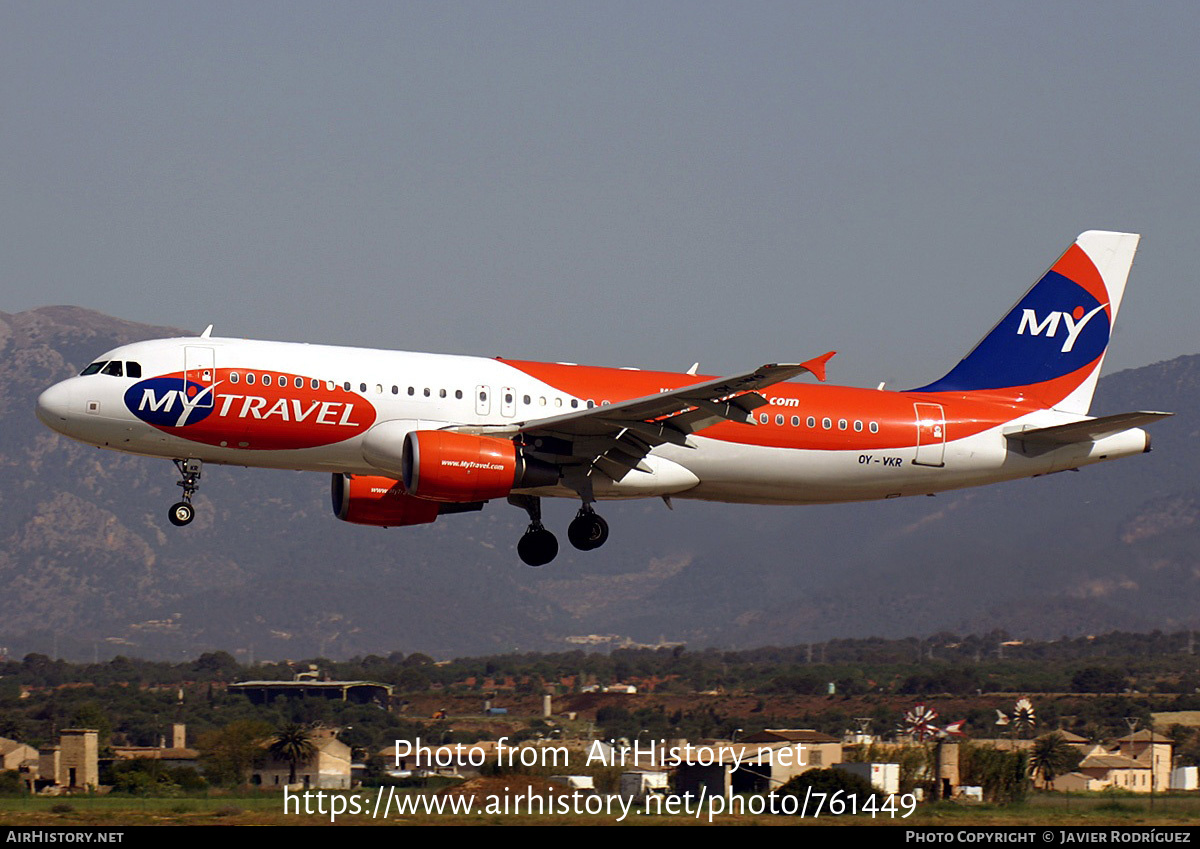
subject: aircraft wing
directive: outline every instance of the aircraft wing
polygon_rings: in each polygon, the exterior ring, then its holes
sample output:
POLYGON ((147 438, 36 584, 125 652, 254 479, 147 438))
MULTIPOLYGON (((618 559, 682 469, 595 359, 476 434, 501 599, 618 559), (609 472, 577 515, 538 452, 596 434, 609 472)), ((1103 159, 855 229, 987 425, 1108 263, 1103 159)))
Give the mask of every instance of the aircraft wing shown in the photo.
POLYGON ((641 460, 655 447, 666 443, 692 448, 688 435, 725 420, 754 424, 752 411, 768 402, 756 391, 808 372, 825 381, 825 365, 835 351, 802 363, 765 365, 746 373, 704 381, 670 391, 540 419, 515 422, 501 427, 455 428, 494 435, 525 435, 526 450, 557 463, 592 464, 618 481, 631 470, 651 471, 641 460))

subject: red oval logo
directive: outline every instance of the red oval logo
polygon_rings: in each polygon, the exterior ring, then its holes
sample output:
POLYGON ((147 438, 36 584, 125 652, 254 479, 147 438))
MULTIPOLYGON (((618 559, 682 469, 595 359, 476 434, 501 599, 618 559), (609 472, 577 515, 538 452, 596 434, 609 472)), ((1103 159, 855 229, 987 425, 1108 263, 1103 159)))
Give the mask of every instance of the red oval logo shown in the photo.
MULTIPOLYGON (((360 395, 335 384, 296 374, 253 370, 217 369, 210 387, 211 391, 201 402, 209 412, 179 427, 150 422, 164 432, 204 444, 248 450, 284 450, 316 447, 340 442, 362 433, 374 424, 377 414, 372 404, 360 395)), ((183 378, 183 372, 161 377, 183 378)))

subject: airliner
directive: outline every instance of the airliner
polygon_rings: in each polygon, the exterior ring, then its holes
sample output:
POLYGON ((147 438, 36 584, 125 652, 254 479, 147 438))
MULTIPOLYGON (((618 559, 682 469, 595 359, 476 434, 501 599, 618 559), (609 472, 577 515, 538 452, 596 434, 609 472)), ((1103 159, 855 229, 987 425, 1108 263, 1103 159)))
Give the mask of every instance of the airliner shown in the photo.
POLYGON ((542 566, 558 555, 558 540, 541 522, 541 498, 565 496, 581 503, 566 533, 572 546, 585 552, 604 545, 610 530, 594 506, 602 500, 654 497, 763 504, 818 504, 920 495, 1067 470, 1151 450, 1145 425, 1171 414, 1146 410, 1094 418, 1088 412, 1139 239, 1136 233, 1084 232, 968 355, 939 380, 905 392, 824 385, 830 352, 799 363, 771 364, 726 377, 654 371, 213 337, 211 326, 198 336, 126 344, 101 355, 78 374, 43 391, 36 414, 50 428, 87 444, 174 461, 183 498, 169 508, 169 521, 180 527, 191 522, 204 463, 330 473, 333 512, 347 522, 385 527, 428 524, 445 514, 473 511, 500 497, 526 511, 530 522, 516 549, 527 565, 542 566), (792 381, 806 374, 820 383, 792 381))

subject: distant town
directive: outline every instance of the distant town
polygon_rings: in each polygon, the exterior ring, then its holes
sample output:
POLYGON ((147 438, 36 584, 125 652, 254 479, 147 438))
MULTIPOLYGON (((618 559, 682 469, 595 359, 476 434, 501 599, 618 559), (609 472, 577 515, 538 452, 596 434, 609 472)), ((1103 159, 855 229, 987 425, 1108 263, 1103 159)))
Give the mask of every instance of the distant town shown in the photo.
POLYGON ((420 654, 369 655, 342 662, 319 658, 245 665, 226 652, 210 652, 182 664, 125 658, 83 665, 34 654, 0 661, 0 788, 5 794, 174 794, 228 788, 346 791, 383 785, 447 788, 509 772, 588 792, 629 795, 772 793, 812 773, 835 768, 890 798, 1006 803, 1042 791, 1161 793, 1196 791, 1200 751, 1200 665, 1192 633, 1117 634, 1047 642, 1013 640, 1003 633, 901 640, 849 640, 738 652, 692 651, 682 645, 438 660, 420 654))

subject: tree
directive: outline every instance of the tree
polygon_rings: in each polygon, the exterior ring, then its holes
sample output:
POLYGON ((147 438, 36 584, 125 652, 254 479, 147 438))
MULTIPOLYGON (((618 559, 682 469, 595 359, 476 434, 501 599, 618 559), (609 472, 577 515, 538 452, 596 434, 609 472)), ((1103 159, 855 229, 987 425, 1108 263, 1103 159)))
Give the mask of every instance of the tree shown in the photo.
POLYGON ((203 679, 228 681, 237 679, 241 673, 241 668, 236 659, 227 652, 223 651, 203 653, 192 665, 193 669, 197 675, 203 679))
POLYGON ((1051 789, 1055 778, 1069 771, 1078 765, 1081 759, 1081 753, 1074 747, 1069 744, 1062 734, 1055 732, 1038 738, 1035 742, 1031 754, 1030 763, 1033 773, 1039 776, 1051 789))
POLYGON ((823 798, 832 800, 837 793, 840 804, 828 813, 855 813, 868 807, 872 798, 877 805, 883 800, 868 780, 858 775, 834 768, 811 769, 798 776, 793 777, 779 788, 778 793, 807 799, 811 793, 827 793, 823 798))
POLYGON ((290 767, 288 784, 294 784, 296 780, 297 766, 312 759, 318 753, 310 731, 302 725, 290 724, 277 733, 268 745, 267 750, 274 758, 287 761, 290 767))
POLYGON ((1126 687, 1126 676, 1117 669, 1093 666, 1080 669, 1072 678, 1072 691, 1079 693, 1121 693, 1126 687))
POLYGON ((234 785, 246 783, 250 771, 263 754, 263 744, 272 734, 271 726, 259 720, 241 720, 220 729, 203 734, 197 742, 205 768, 205 774, 215 783, 234 785))
POLYGON ((981 786, 986 800, 1004 804, 1016 803, 1024 800, 1029 784, 1029 757, 1026 751, 1003 750, 991 746, 975 745, 968 742, 960 747, 960 766, 962 783, 981 786))

